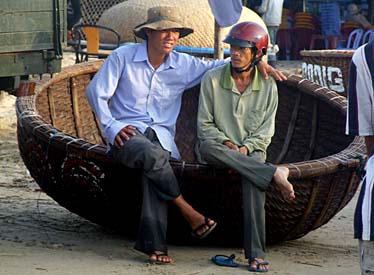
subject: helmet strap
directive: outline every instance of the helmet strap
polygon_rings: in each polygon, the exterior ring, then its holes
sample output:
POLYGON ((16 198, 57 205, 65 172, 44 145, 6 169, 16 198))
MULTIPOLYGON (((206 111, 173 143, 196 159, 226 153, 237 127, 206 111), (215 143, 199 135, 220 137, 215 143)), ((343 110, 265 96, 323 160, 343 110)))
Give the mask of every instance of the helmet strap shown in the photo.
POLYGON ((232 67, 231 63, 230 63, 232 70, 236 73, 240 74, 244 72, 248 72, 248 71, 259 63, 264 55, 263 53, 258 57, 256 57, 257 53, 257 49, 255 48, 253 55, 253 60, 247 67, 243 69, 237 68, 232 67))
POLYGON ((252 67, 252 63, 248 65, 247 68, 241 69, 233 67, 232 68, 232 64, 231 66, 232 70, 236 73, 240 74, 244 72, 248 72, 253 66, 252 67))

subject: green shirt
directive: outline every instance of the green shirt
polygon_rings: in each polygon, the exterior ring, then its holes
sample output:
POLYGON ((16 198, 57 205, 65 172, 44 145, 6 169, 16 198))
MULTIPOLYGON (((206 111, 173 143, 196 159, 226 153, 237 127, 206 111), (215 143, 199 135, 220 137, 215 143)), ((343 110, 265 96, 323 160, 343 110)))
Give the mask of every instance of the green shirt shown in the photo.
POLYGON ((239 92, 231 75, 230 70, 230 64, 227 64, 211 70, 206 73, 202 80, 199 102, 197 125, 198 131, 198 138, 201 140, 213 140, 219 143, 229 140, 238 146, 246 146, 250 153, 256 150, 263 151, 266 155, 266 150, 271 141, 275 128, 275 117, 278 104, 278 96, 277 87, 274 79, 270 78, 266 80, 262 78, 256 68, 255 75, 252 82, 243 93, 239 92))

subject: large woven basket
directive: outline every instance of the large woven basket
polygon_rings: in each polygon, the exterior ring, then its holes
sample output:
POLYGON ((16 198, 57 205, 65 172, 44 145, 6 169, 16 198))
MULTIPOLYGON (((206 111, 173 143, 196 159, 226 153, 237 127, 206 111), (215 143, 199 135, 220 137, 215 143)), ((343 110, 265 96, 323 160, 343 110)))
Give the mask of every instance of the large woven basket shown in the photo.
MULTIPOLYGON (((185 46, 203 48, 214 48, 214 28, 215 22, 213 14, 209 5, 208 1, 196 0, 128 0, 111 7, 103 13, 99 20, 99 24, 113 28, 121 34, 121 42, 135 42, 133 31, 134 27, 146 21, 148 8, 161 5, 172 6, 175 8, 179 19, 185 26, 192 28, 195 32, 177 41, 179 46, 185 46)), ((264 21, 253 11, 245 7, 243 7, 239 22, 246 21, 253 21, 258 23, 266 29, 264 21)), ((113 37, 103 32, 101 38, 103 42, 112 42, 113 37)), ((230 27, 222 28, 222 36, 224 37, 230 29, 230 27)), ((141 42, 141 38, 137 38, 137 42, 141 42)), ((225 43, 223 47, 229 47, 225 43)))
MULTIPOLYGON (((17 98, 18 136, 20 153, 32 176, 45 192, 66 208, 96 223, 116 229, 132 237, 136 230, 141 202, 140 171, 120 166, 106 156, 102 133, 98 123, 86 100, 85 89, 103 61, 90 63, 82 63, 66 68, 52 79, 38 84, 36 95, 29 95, 17 98)), ((359 185, 357 173, 361 171, 365 147, 362 139, 349 137, 344 134, 346 106, 346 99, 329 90, 302 78, 293 75, 286 81, 278 83, 280 101, 276 121, 276 134, 268 151, 268 161, 287 166, 290 170, 290 180, 294 185, 297 199, 290 203, 283 200, 277 187, 273 183, 267 192, 266 213, 267 243, 272 243, 299 238, 325 224, 351 200, 359 185)), ((195 87, 185 92, 180 116, 178 120, 176 140, 184 161, 172 161, 171 165, 179 179, 184 196, 196 208, 206 215, 215 219, 220 225, 202 244, 236 245, 242 243, 242 213, 240 176, 225 169, 216 169, 196 162, 193 148, 196 141, 196 116, 199 87, 195 87)), ((175 208, 170 206, 168 235, 171 242, 193 244, 188 226, 175 208)))
POLYGON ((311 80, 340 94, 346 97, 348 85, 348 75, 350 62, 354 52, 354 50, 304 50, 300 52, 303 61, 302 68, 302 74, 304 78, 311 80))

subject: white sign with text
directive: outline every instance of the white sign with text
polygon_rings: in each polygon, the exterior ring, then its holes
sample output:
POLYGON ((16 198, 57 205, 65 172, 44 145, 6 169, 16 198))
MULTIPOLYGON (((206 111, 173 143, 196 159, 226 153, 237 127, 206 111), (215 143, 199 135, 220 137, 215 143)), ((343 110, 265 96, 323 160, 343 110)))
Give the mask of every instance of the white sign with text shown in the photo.
POLYGON ((345 89, 343 79, 343 75, 341 70, 339 67, 327 66, 315 64, 309 64, 303 61, 302 66, 302 76, 307 79, 317 83, 322 86, 326 87, 338 93, 344 93, 345 89))

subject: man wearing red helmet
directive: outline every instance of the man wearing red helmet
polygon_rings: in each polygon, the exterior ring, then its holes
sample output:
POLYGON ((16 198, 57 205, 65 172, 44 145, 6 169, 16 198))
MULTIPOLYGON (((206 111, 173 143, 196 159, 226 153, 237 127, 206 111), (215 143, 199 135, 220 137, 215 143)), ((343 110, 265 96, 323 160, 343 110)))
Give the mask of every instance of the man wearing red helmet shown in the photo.
POLYGON ((278 104, 277 86, 273 77, 266 80, 259 75, 256 65, 266 53, 269 41, 267 32, 259 25, 253 22, 242 22, 233 27, 224 41, 230 45, 231 62, 207 72, 202 80, 198 113, 198 127, 199 149, 201 160, 210 164, 230 167, 242 175, 244 226, 244 243, 245 257, 249 259, 249 271, 264 272, 268 271, 269 263, 264 261, 265 253, 265 192, 272 181, 278 186, 285 200, 293 200, 295 196, 292 184, 287 180, 289 172, 288 168, 265 163, 267 148, 275 131, 275 117, 278 104))

